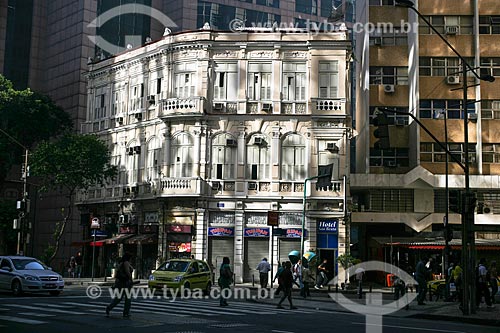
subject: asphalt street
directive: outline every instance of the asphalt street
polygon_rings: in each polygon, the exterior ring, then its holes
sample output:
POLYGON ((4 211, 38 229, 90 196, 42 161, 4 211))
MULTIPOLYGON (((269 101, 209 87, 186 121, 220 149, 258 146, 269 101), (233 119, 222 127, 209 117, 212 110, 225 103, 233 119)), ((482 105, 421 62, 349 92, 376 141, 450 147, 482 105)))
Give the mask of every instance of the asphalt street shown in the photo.
POLYGON ((258 332, 290 333, 315 331, 320 332, 409 332, 480 333, 500 332, 500 328, 472 325, 461 323, 404 318, 386 317, 380 322, 370 320, 367 331, 365 316, 353 313, 318 310, 311 308, 288 309, 288 303, 284 303, 285 309, 277 309, 274 304, 263 304, 239 300, 230 300, 228 307, 220 307, 217 299, 166 299, 161 295, 156 294, 153 298, 140 298, 133 301, 130 320, 122 318, 122 305, 116 307, 108 319, 105 315, 105 307, 110 301, 109 296, 102 296, 94 299, 88 298, 85 287, 69 287, 62 295, 55 297, 44 295, 27 294, 21 297, 14 297, 8 293, 0 293, 0 332, 17 333, 52 333, 57 332, 86 333, 90 331, 127 333, 134 332, 258 332))

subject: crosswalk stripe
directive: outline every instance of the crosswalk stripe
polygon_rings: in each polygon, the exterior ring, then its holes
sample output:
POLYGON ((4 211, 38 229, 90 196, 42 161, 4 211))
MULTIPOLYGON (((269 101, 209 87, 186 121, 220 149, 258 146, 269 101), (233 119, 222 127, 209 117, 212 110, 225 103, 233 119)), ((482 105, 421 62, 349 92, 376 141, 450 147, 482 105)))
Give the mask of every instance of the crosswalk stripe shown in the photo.
POLYGON ((28 305, 12 304, 8 304, 8 306, 15 307, 23 308, 25 309, 43 311, 52 312, 70 314, 81 315, 86 314, 82 312, 70 311, 57 309, 51 308, 27 306, 28 305))
MULTIPOLYGON (((252 313, 256 313, 260 311, 270 311, 273 313, 284 313, 295 312, 297 311, 303 314, 308 313, 317 313, 317 310, 303 309, 302 308, 297 310, 281 309, 276 308, 276 304, 266 304, 262 303, 258 304, 239 302, 230 303, 235 305, 234 306, 226 309, 235 309, 233 308, 242 309, 247 309, 244 311, 248 312, 251 311, 252 313)), ((208 304, 213 304, 214 307, 219 304, 216 302, 205 302, 196 300, 194 301, 190 301, 190 303, 203 304, 203 303, 208 304)))
MULTIPOLYGON (((263 310, 262 308, 255 308, 247 309, 239 305, 242 303, 236 303, 235 307, 228 307, 224 308, 223 313, 227 314, 227 312, 249 313, 250 312, 254 314, 275 314, 277 311, 266 311, 272 309, 270 308, 263 310)), ((190 306, 199 306, 208 307, 209 309, 218 308, 219 306, 219 302, 199 301, 191 301, 191 300, 187 303, 190 306)), ((178 305, 183 303, 177 302, 169 304, 172 304, 178 305)))
POLYGON ((161 308, 169 309, 179 311, 185 311, 183 310, 192 311, 196 311, 196 314, 202 315, 211 314, 220 314, 238 316, 244 314, 238 313, 228 312, 223 310, 207 309, 200 308, 196 306, 182 305, 181 305, 177 302, 169 304, 159 304, 154 302, 148 301, 142 301, 139 303, 146 303, 152 305, 154 305, 161 308))
MULTIPOLYGON (((132 305, 132 312, 147 313, 149 313, 163 315, 167 314, 164 312, 156 311, 153 310, 149 307, 142 306, 138 306, 138 302, 133 302, 132 305), (142 309, 147 309, 145 310, 140 310, 142 309)), ((168 313, 168 315, 172 316, 181 317, 188 317, 191 315, 186 314, 168 313)), ((107 306, 110 303, 98 302, 93 302, 92 304, 107 306)), ((123 309, 123 305, 119 304, 112 310, 117 310, 121 311, 123 309)), ((103 313, 104 310, 100 310, 99 312, 103 313)), ((91 312, 97 312, 98 310, 94 311, 91 312)))
POLYGON ((20 312, 17 314, 22 315, 30 316, 41 317, 53 317, 57 315, 52 314, 37 313, 33 312, 20 312))
POLYGON ((61 305, 60 305, 49 303, 31 303, 32 305, 36 305, 44 307, 48 307, 59 308, 66 309, 69 307, 61 305))
POLYGON ((10 316, 0 316, 0 320, 16 322, 27 324, 33 324, 31 325, 39 324, 43 324, 47 323, 47 322, 36 320, 29 319, 25 318, 14 317, 10 316))

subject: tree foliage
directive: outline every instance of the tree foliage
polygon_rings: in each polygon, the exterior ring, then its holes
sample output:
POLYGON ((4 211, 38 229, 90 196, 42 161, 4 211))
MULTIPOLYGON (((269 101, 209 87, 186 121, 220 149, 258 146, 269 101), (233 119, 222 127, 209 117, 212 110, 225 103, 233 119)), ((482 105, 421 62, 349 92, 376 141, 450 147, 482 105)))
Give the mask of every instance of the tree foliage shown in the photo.
POLYGON ((21 90, 14 89, 12 83, 0 74, 0 129, 7 133, 12 137, 10 139, 5 133, 0 133, 0 181, 5 179, 7 173, 13 165, 22 161, 23 149, 20 145, 29 148, 33 147, 36 143, 58 135, 72 127, 72 122, 69 114, 59 107, 47 96, 34 92, 29 89, 21 90), (16 144, 13 139, 20 143, 16 144))
POLYGON ((55 243, 53 254, 47 260, 49 264, 56 256, 59 248, 59 242, 64 232, 66 225, 72 214, 75 194, 78 189, 87 189, 91 186, 104 183, 108 180, 114 179, 117 174, 117 167, 111 164, 110 152, 105 144, 94 135, 66 134, 54 141, 43 141, 31 155, 30 170, 31 174, 40 180, 40 187, 42 191, 54 189, 62 189, 67 196, 67 203, 64 209, 64 219, 56 223, 54 237, 55 243))

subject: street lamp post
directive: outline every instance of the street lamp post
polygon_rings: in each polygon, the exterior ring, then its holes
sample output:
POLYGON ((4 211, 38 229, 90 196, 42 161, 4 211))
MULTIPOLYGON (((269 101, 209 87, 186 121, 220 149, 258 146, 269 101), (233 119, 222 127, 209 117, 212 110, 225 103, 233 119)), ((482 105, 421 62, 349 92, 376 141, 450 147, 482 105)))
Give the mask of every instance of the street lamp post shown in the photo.
MULTIPOLYGON (((449 224, 449 164, 449 157, 447 152, 445 155, 445 203, 444 230, 445 239, 444 260, 444 275, 447 282, 449 278, 448 274, 449 262, 449 251, 450 253, 448 236, 450 227, 449 224)), ((444 121, 445 145, 448 150, 448 141, 447 118, 448 120, 447 110, 443 110, 440 115, 443 115, 444 121)), ((449 288, 447 285, 446 292, 446 297, 449 298, 449 288)))
POLYGON ((461 55, 448 41, 415 7, 414 3, 409 0, 396 0, 396 4, 406 7, 414 11, 417 15, 455 54, 461 60, 462 66, 462 86, 463 94, 462 109, 464 121, 464 145, 465 165, 464 169, 465 185, 465 193, 462 206, 462 250, 463 280, 464 289, 463 296, 463 310, 464 316, 475 312, 474 304, 475 300, 475 288, 473 276, 474 270, 474 258, 473 254, 475 238, 474 233, 474 217, 473 208, 475 201, 473 198, 473 194, 470 190, 469 176, 468 135, 467 91, 468 87, 467 82, 467 72, 470 71, 477 79, 492 82, 496 79, 490 75, 479 76, 476 72, 466 61, 461 55))

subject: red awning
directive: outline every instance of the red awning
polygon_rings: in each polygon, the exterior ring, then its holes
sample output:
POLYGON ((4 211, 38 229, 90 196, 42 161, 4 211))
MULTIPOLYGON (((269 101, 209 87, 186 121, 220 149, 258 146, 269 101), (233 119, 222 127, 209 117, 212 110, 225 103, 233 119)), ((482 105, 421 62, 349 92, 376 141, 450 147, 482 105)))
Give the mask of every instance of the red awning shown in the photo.
POLYGON ((140 234, 142 235, 137 235, 133 237, 126 239, 125 242, 127 244, 138 244, 139 242, 142 244, 150 244, 157 243, 157 238, 156 234, 140 234))

